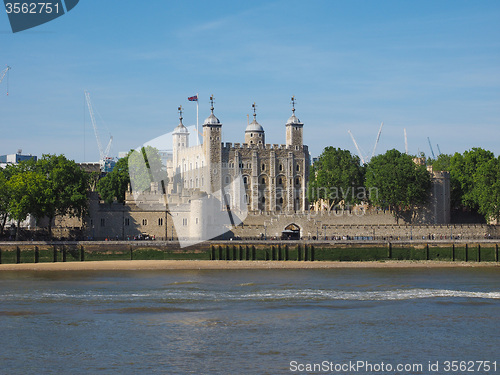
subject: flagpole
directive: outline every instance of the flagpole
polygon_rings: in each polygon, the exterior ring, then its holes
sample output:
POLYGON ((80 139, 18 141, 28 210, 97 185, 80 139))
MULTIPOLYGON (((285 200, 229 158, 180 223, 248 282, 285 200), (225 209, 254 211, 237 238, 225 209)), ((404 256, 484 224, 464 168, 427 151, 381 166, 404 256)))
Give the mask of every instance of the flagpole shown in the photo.
POLYGON ((196 129, 196 133, 197 145, 199 145, 199 99, 198 92, 196 95, 197 99, 196 104, 197 102, 197 118, 196 129))

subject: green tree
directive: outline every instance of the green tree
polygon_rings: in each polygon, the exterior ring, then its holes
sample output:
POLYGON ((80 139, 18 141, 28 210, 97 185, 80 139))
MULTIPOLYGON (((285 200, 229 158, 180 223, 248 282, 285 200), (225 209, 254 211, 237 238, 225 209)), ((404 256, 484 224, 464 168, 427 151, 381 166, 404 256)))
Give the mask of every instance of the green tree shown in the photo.
POLYGON ((494 158, 494 154, 492 152, 479 148, 473 148, 472 150, 466 151, 462 154, 456 152, 450 160, 450 176, 451 190, 452 206, 457 207, 460 205, 473 210, 479 210, 478 199, 475 195, 474 184, 474 180, 476 172, 481 165, 494 158))
POLYGON ((452 155, 448 154, 441 154, 435 159, 429 159, 428 165, 432 165, 434 171, 450 171, 452 155))
POLYGON ((357 203, 366 198, 364 186, 364 168, 361 166, 359 157, 351 154, 349 150, 343 150, 339 148, 326 147, 316 163, 312 166, 310 174, 310 180, 308 188, 308 195, 311 202, 321 199, 327 201, 330 207, 337 205, 342 202, 346 205, 357 203))
POLYGON ((5 226, 9 211, 10 191, 8 188, 7 182, 8 182, 5 171, 4 169, 0 168, 0 236, 3 235, 5 226))
POLYGON ((38 172, 28 170, 13 175, 7 182, 7 187, 10 193, 9 198, 9 217, 17 221, 16 241, 19 240, 19 233, 20 222, 24 220, 31 214, 38 219, 44 216, 44 207, 46 199, 51 193, 47 177, 38 172))
POLYGON ((141 152, 131 150, 128 155, 117 162, 113 170, 104 177, 100 179, 97 185, 97 190, 104 201, 110 204, 116 199, 120 203, 125 202, 125 194, 132 177, 133 179, 133 188, 137 191, 149 191, 152 181, 158 181, 165 173, 162 167, 160 154, 156 148, 148 146, 141 148, 141 152))
POLYGON ((152 182, 161 180, 164 173, 162 173, 162 167, 160 154, 156 148, 150 146, 142 147, 140 152, 132 151, 129 154, 128 163, 129 173, 132 184, 132 189, 138 192, 143 191, 149 191, 152 182))
POLYGON ((388 151, 384 154, 373 157, 367 166, 366 175, 366 185, 370 193, 370 199, 371 203, 377 206, 391 209, 398 223, 400 218, 403 218, 406 214, 410 214, 410 220, 413 220, 417 207, 427 202, 431 186, 431 180, 430 175, 425 166, 414 163, 413 157, 400 152, 396 148, 388 151))
POLYGON ((125 193, 127 190, 130 180, 128 168, 128 154, 127 156, 118 160, 112 171, 98 181, 97 186, 97 190, 101 198, 107 203, 111 204, 115 199, 122 204, 125 200, 125 193))
POLYGON ((500 223, 500 157, 498 157, 481 164, 477 169, 474 178, 474 196, 477 202, 479 208, 478 211, 485 216, 486 220, 495 219, 500 223))
POLYGON ((86 214, 88 202, 88 175, 73 161, 69 160, 63 155, 43 155, 36 164, 36 170, 47 178, 50 194, 45 197, 43 208, 43 213, 48 219, 48 232, 50 237, 52 237, 52 223, 54 218, 65 215, 74 216, 81 218, 86 214))

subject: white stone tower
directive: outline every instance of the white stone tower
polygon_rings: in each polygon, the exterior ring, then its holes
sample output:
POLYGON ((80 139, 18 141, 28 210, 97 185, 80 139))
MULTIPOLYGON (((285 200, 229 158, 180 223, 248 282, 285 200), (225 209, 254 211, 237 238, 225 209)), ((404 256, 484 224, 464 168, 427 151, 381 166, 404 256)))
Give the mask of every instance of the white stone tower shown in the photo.
POLYGON ((245 143, 249 145, 256 145, 260 144, 265 145, 265 133, 263 128, 256 120, 256 106, 255 101, 252 106, 254 112, 253 117, 254 117, 253 122, 248 125, 245 131, 245 143))
POLYGON ((211 115, 204 121, 203 128, 203 149, 207 166, 210 184, 207 188, 211 192, 217 192, 221 189, 222 159, 221 160, 222 154, 221 131, 222 125, 218 118, 214 114, 214 97, 213 94, 210 98, 211 106, 211 115))
POLYGON ((303 125, 300 121, 295 115, 295 99, 293 95, 291 99, 292 103, 292 116, 288 120, 286 124, 286 146, 290 148, 296 149, 300 149, 303 145, 303 125))
POLYGON ((178 126, 174 129, 173 133, 173 163, 175 169, 179 165, 178 155, 179 151, 189 147, 189 132, 187 128, 183 125, 182 120, 183 120, 182 113, 182 106, 178 106, 179 116, 180 121, 178 126))

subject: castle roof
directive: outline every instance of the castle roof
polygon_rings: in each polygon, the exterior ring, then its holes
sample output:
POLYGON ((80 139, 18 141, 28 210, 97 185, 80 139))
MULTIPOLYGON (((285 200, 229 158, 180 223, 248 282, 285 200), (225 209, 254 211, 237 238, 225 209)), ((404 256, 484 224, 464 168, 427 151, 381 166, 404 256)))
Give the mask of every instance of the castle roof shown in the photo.
POLYGON ((300 121, 295 115, 295 113, 293 113, 291 117, 288 119, 286 124, 289 125, 304 125, 300 121))
POLYGON ((218 118, 214 115, 213 110, 213 108, 212 107, 212 112, 209 117, 206 118, 203 125, 221 125, 221 124, 218 118))
POLYGON ((257 122, 255 118, 254 118, 253 122, 247 125, 245 132, 264 132, 264 130, 262 126, 257 122))

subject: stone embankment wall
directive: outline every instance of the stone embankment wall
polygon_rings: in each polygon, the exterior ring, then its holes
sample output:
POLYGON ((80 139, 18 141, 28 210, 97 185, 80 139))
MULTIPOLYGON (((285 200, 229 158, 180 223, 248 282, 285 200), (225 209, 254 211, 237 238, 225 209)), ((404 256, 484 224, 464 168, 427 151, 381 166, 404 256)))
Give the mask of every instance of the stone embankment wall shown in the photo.
POLYGON ((338 241, 334 242, 312 241, 231 241, 204 243, 180 250, 177 242, 154 241, 150 242, 136 241, 126 241, 30 243, 0 243, 0 264, 25 263, 35 263, 112 260, 263 260, 290 261, 373 261, 396 260, 428 260, 478 262, 499 262, 499 241, 487 240, 473 242, 464 240, 448 241, 419 241, 338 241))

